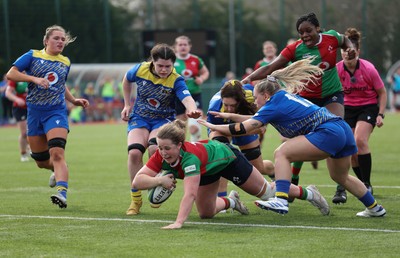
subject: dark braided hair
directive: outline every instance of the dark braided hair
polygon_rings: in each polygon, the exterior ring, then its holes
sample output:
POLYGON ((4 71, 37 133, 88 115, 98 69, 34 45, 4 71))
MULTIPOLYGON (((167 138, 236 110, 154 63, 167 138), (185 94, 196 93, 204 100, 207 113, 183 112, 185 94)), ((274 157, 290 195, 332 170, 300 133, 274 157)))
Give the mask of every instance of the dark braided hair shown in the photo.
POLYGON ((306 21, 310 22, 312 24, 317 27, 320 27, 319 21, 318 20, 315 14, 316 13, 310 13, 303 15, 297 20, 296 25, 297 32, 300 25, 300 24, 306 21))

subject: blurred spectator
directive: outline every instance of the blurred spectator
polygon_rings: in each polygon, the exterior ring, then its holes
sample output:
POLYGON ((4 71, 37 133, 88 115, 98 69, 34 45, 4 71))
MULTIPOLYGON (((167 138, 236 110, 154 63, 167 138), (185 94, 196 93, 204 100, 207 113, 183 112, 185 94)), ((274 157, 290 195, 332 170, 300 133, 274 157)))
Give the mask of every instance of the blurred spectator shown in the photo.
POLYGON ((275 42, 271 41, 265 41, 263 44, 263 52, 264 56, 262 60, 257 61, 254 67, 254 70, 256 70, 260 67, 265 66, 271 63, 277 56, 277 47, 275 42))
POLYGON ((114 99, 115 95, 114 82, 111 77, 106 77, 104 83, 100 86, 101 88, 101 96, 103 100, 105 116, 105 120, 113 120, 113 107, 114 99))
POLYGON ((249 67, 248 66, 245 70, 245 72, 243 76, 242 77, 243 80, 245 78, 252 73, 254 71, 253 68, 249 67))
POLYGON ((221 88, 225 83, 226 82, 230 80, 236 79, 236 75, 235 73, 231 71, 227 71, 225 76, 222 80, 221 83, 221 88))
POLYGON ((391 111, 399 111, 400 109, 400 104, 397 104, 397 98, 399 94, 400 96, 400 66, 391 77, 389 77, 388 81, 391 85, 392 89, 392 99, 390 104, 391 108, 391 111))
POLYGON ((101 120, 100 115, 98 109, 99 102, 103 102, 102 101, 96 94, 93 82, 89 82, 86 86, 86 87, 83 94, 83 98, 87 99, 89 101, 90 105, 84 110, 82 120, 84 122, 89 121, 87 122, 91 122, 101 120))
POLYGON ((30 149, 27 138, 27 111, 26 98, 28 90, 28 82, 16 82, 9 80, 5 95, 9 100, 13 102, 13 114, 16 120, 17 125, 19 129, 20 133, 18 140, 20 151, 20 158, 21 162, 25 162, 29 161, 29 155, 30 149))
POLYGON ((0 83, 0 92, 1 98, 2 116, 0 121, 0 125, 5 125, 10 123, 14 123, 12 112, 12 110, 13 102, 8 99, 5 94, 6 93, 7 85, 7 80, 5 74, 3 75, 3 79, 0 83))

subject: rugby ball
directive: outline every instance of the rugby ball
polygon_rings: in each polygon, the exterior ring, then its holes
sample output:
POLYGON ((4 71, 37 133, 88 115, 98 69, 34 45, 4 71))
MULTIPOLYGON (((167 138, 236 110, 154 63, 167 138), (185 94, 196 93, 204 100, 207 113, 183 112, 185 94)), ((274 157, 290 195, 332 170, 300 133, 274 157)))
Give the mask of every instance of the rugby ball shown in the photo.
MULTIPOLYGON (((163 186, 158 186, 148 190, 148 200, 149 200, 151 204, 160 204, 166 201, 172 194, 175 188, 171 189, 164 188, 163 186)), ((164 176, 168 174, 170 174, 170 172, 165 170, 162 170, 161 172, 156 175, 156 177, 164 176)))

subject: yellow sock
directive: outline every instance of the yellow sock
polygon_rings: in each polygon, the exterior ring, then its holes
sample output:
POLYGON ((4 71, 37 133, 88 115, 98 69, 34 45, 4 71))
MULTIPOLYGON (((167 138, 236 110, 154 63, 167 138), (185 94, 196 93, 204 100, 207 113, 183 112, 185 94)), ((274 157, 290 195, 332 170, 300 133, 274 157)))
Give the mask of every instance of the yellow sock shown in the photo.
POLYGON ((142 199, 142 197, 141 190, 132 189, 131 193, 131 197, 132 201, 141 201, 142 199))

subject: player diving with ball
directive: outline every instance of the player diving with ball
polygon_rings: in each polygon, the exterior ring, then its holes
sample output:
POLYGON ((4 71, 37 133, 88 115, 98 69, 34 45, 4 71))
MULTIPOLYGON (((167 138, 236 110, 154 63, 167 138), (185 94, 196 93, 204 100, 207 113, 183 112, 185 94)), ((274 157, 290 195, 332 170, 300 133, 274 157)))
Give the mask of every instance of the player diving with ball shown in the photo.
MULTIPOLYGON (((133 188, 143 190, 160 186, 170 189, 176 187, 176 179, 183 179, 183 193, 176 221, 162 229, 176 229, 181 228, 188 217, 195 202, 200 218, 204 219, 211 218, 221 210, 231 208, 245 215, 249 213, 248 209, 240 200, 238 192, 233 190, 228 197, 217 197, 219 178, 224 177, 246 192, 263 200, 267 200, 275 195, 275 184, 267 181, 261 174, 244 156, 239 150, 230 145, 218 141, 206 140, 195 142, 185 142, 185 123, 179 119, 161 126, 156 136, 158 148, 145 165, 139 171, 132 183, 133 188), (172 173, 160 177, 156 175, 164 169, 172 173)), ((291 185, 289 191, 289 195, 300 199, 307 200, 317 207, 323 215, 328 215, 330 210, 327 203, 315 186, 304 187, 291 185)))

